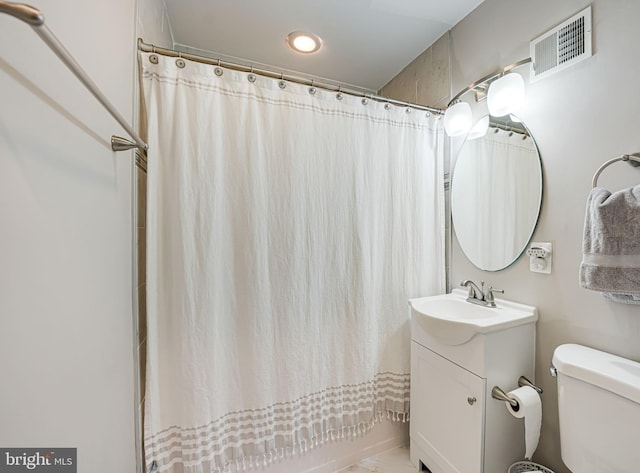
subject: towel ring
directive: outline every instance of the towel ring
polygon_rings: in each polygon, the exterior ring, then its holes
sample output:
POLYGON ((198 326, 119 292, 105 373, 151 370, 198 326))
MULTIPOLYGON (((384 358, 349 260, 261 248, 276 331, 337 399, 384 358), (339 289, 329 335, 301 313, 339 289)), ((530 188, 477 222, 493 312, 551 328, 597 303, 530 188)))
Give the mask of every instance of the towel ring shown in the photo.
POLYGON ((597 187, 597 180, 599 176, 605 168, 614 163, 620 161, 628 162, 630 164, 635 167, 640 166, 640 153, 634 153, 630 154, 626 154, 622 156, 614 158, 606 162, 602 165, 598 169, 594 175, 592 181, 592 186, 593 188, 597 187))

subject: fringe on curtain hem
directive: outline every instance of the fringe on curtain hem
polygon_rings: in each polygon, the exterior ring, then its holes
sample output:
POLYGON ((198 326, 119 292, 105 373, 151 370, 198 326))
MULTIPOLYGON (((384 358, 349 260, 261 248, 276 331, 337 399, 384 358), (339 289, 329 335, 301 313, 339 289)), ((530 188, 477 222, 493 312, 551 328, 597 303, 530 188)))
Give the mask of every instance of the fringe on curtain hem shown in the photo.
POLYGON ((246 456, 209 470, 210 473, 239 473, 267 467, 278 461, 298 455, 302 455, 315 448, 333 442, 362 437, 371 431, 375 425, 385 420, 407 423, 410 419, 409 412, 399 412, 387 410, 383 412, 378 412, 370 422, 362 422, 352 426, 329 430, 323 432, 309 439, 303 439, 289 447, 277 448, 263 454, 254 456, 246 456))

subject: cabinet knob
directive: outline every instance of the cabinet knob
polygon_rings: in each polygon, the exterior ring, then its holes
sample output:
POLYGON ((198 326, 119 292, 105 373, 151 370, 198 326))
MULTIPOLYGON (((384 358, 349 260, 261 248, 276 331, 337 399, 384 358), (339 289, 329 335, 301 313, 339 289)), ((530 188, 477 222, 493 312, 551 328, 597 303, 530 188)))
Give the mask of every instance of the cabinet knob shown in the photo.
POLYGON ((468 396, 467 401, 469 405, 473 405, 477 400, 476 397, 469 397, 468 396))

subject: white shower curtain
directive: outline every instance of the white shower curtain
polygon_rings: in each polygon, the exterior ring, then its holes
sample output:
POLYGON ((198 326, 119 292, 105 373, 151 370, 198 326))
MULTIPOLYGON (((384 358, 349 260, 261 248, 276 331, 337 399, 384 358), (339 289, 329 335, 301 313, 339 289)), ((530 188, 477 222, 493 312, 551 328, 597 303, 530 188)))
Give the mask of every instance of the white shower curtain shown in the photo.
POLYGON ((144 429, 146 464, 156 463, 159 471, 184 472, 236 471, 269 463, 284 456, 301 453, 321 443, 363 434, 383 417, 406 421, 409 408, 409 333, 407 299, 444 291, 444 228, 442 160, 442 134, 436 120, 423 112, 373 102, 268 78, 188 61, 183 69, 172 58, 141 53, 142 75, 149 133, 147 250, 148 352, 144 429))

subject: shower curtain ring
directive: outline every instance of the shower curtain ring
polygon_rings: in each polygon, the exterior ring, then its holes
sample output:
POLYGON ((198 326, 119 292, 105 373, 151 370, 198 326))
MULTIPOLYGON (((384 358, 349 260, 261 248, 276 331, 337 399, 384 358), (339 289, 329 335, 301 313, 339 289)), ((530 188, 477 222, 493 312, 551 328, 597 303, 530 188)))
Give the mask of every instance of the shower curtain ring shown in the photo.
POLYGON ((254 69, 253 64, 250 68, 250 71, 247 77, 248 81, 251 83, 255 83, 256 79, 256 77, 254 73, 253 74, 254 69))
POLYGON ((176 61, 176 63, 177 67, 182 68, 184 68, 186 65, 185 61, 182 58, 182 52, 179 51, 178 54, 178 58, 176 61))

